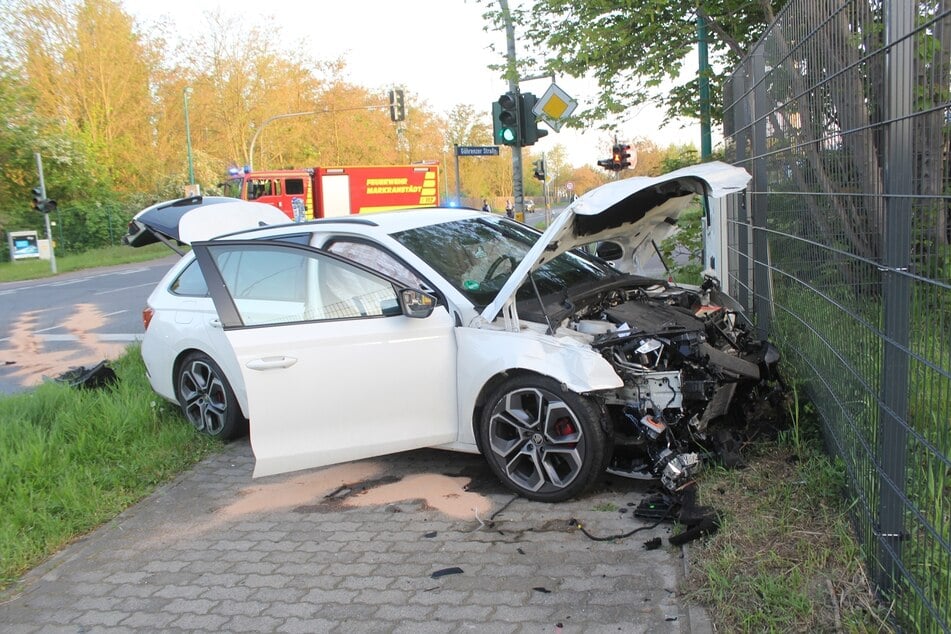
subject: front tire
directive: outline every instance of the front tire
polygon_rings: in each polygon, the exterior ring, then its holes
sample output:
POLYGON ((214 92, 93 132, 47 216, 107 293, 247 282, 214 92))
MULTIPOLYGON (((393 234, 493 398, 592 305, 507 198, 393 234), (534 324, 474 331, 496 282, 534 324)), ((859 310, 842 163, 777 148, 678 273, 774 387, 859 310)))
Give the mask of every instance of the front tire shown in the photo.
POLYGON ((220 367, 208 356, 200 352, 191 352, 184 357, 178 367, 175 379, 176 396, 185 417, 198 431, 204 434, 224 440, 231 440, 246 433, 246 422, 241 413, 240 408, 233 391, 220 367))
POLYGON ((563 389, 557 382, 547 377, 521 376, 506 380, 489 398, 484 409, 479 431, 482 451, 493 471, 507 487, 526 498, 546 502, 558 502, 577 496, 593 485, 606 468, 608 441, 600 423, 600 411, 590 399, 563 389))

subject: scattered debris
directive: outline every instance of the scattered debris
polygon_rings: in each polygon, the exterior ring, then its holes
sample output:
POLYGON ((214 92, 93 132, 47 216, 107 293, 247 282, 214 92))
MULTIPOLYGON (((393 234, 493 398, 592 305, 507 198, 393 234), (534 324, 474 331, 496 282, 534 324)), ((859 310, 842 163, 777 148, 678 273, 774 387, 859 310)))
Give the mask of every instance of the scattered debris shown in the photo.
POLYGON ((552 592, 551 591, 544 587, 540 586, 536 587, 533 587, 533 590, 540 593, 546 594, 550 594, 552 592))
POLYGON ((677 520, 686 527, 684 531, 667 539, 671 545, 678 546, 708 535, 716 533, 720 525, 719 513, 710 507, 698 506, 696 502, 697 489, 694 484, 682 490, 681 509, 677 520))
POLYGON ((680 507, 680 503, 674 495, 666 493, 658 493, 641 500, 634 512, 634 517, 643 519, 656 520, 668 519, 673 520, 679 512, 680 507))
POLYGON ((644 549, 649 551, 659 549, 662 545, 662 539, 659 537, 655 537, 644 542, 643 545, 644 549))
POLYGON ((423 534, 424 539, 425 538, 433 538, 437 536, 437 531, 430 531, 423 534))
POLYGON ((435 579, 440 578, 444 576, 457 574, 461 574, 465 571, 458 567, 450 567, 435 571, 431 574, 431 578, 435 579))
POLYGON ((103 360, 94 366, 90 367, 81 366, 72 368, 54 378, 55 382, 66 384, 73 388, 96 389, 112 385, 118 382, 118 378, 114 371, 108 364, 108 360, 103 360))

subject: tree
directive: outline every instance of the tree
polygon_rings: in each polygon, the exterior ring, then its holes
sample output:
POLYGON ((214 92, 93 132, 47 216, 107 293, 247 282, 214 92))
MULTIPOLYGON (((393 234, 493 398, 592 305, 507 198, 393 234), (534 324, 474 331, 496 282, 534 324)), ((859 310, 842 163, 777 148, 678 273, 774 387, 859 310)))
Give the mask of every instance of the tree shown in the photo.
MULTIPOLYGON (((34 153, 40 153, 43 158, 47 196, 60 202, 60 212, 56 217, 62 217, 63 209, 79 198, 92 198, 97 202, 86 206, 93 224, 114 202, 115 198, 110 187, 96 178, 95 160, 86 153, 84 143, 59 122, 42 116, 38 112, 36 97, 19 75, 0 62, 0 176, 0 198, 6 202, 0 206, 0 232, 14 230, 43 230, 43 217, 31 208, 31 190, 39 184, 34 153)), ((97 246, 95 237, 91 244, 82 236, 69 234, 67 242, 80 246, 97 246)), ((117 226, 126 224, 119 218, 117 226)), ((60 244, 61 249, 72 245, 60 244)), ((0 236, 0 242, 4 242, 5 236, 0 236)))
POLYGON ((610 176, 602 170, 596 170, 588 165, 571 169, 565 181, 563 181, 562 186, 567 182, 571 182, 573 186, 572 195, 579 196, 594 188, 604 184, 611 180, 610 176))
POLYGON ((98 176, 110 180, 118 190, 134 191, 151 185, 155 171, 148 151, 153 145, 153 131, 150 121, 154 111, 150 93, 150 63, 146 47, 134 31, 131 17, 113 0, 85 0, 79 3, 66 3, 47 0, 20 0, 12 3, 4 13, 5 33, 16 56, 21 60, 23 74, 35 96, 38 115, 62 122, 85 146, 85 151, 96 158, 98 176))
MULTIPOLYGON (((693 0, 535 0, 511 12, 518 32, 528 49, 522 58, 533 60, 535 73, 540 65, 546 72, 580 77, 593 75, 601 89, 597 100, 582 107, 567 125, 582 127, 631 110, 635 106, 650 102, 662 107, 670 118, 684 116, 696 118, 699 114, 697 77, 685 81, 680 77, 686 58, 696 50, 697 38, 696 16, 702 15, 708 24, 710 57, 713 68, 710 77, 712 94, 718 94, 724 76, 722 70, 732 68, 751 44, 757 41, 785 0, 714 0, 700 4, 693 0), (669 91, 660 92, 659 88, 669 82, 672 86, 669 91)), ((493 0, 480 0, 488 6, 486 16, 497 27, 501 22, 501 15, 493 0)), ((722 111, 718 104, 712 113, 717 118, 722 111)))

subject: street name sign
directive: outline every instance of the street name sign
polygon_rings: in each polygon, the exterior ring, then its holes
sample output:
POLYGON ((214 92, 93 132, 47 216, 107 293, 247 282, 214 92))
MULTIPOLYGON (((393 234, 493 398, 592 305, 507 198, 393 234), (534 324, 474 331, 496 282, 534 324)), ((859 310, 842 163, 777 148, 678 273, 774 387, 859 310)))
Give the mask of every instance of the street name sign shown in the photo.
POLYGON ((500 148, 497 146, 456 146, 456 156, 496 156, 500 155, 500 148))

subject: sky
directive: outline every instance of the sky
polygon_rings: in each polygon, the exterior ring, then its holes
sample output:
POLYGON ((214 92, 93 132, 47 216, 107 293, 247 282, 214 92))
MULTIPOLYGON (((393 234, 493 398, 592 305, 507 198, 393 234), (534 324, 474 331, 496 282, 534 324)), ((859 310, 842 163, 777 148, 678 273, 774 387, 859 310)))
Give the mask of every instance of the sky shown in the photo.
MULTIPOLYGON (((121 0, 124 7, 144 29, 151 22, 165 16, 183 33, 197 34, 204 23, 203 14, 221 8, 228 13, 240 13, 247 23, 254 23, 256 17, 272 17, 290 42, 304 42, 308 56, 322 61, 344 57, 347 67, 346 78, 351 82, 383 93, 395 84, 426 101, 434 111, 444 114, 459 104, 473 105, 477 112, 484 112, 488 123, 492 103, 509 88, 496 71, 487 68, 503 59, 489 48, 505 51, 505 31, 484 31, 483 6, 472 0, 358 0, 354 1, 298 0, 121 0)), ((596 128, 578 132, 563 128, 559 133, 552 131, 529 150, 534 154, 559 144, 565 147, 571 165, 596 165, 596 160, 608 157, 612 134, 596 128)), ((691 143, 699 147, 699 126, 660 128, 663 116, 652 108, 643 108, 618 131, 618 141, 631 141, 635 137, 646 137, 661 145, 691 143)), ((593 81, 557 76, 556 84, 579 102, 595 97, 597 88, 593 81)), ((550 82, 546 79, 521 82, 521 90, 541 96, 550 82)), ((527 53, 516 43, 516 56, 527 53)))

